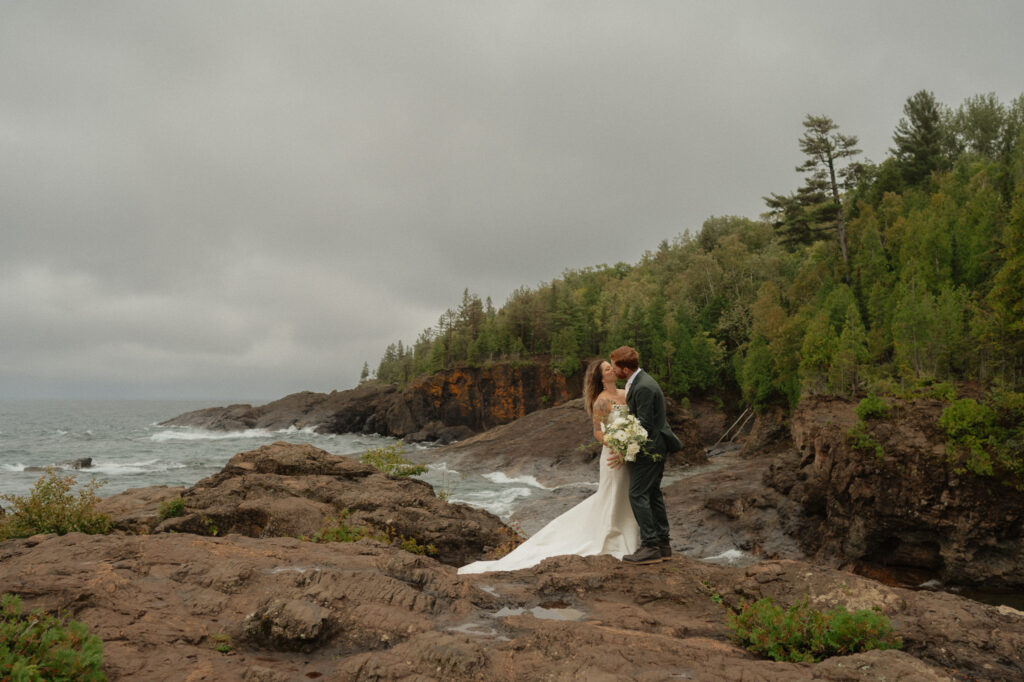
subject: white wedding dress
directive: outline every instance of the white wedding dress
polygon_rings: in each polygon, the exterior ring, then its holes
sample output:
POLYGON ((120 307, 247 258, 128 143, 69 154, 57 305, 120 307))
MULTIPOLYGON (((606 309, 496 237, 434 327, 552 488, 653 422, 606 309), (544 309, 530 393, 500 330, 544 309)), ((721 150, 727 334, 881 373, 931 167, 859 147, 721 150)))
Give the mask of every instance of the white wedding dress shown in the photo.
POLYGON ((458 574, 465 574, 517 570, 531 567, 550 557, 562 555, 584 556, 609 554, 618 559, 637 550, 640 543, 639 527, 634 517, 628 500, 629 474, 627 466, 612 470, 606 461, 609 451, 606 445, 600 455, 599 485, 595 493, 553 520, 507 555, 497 560, 474 562, 458 569, 458 574))

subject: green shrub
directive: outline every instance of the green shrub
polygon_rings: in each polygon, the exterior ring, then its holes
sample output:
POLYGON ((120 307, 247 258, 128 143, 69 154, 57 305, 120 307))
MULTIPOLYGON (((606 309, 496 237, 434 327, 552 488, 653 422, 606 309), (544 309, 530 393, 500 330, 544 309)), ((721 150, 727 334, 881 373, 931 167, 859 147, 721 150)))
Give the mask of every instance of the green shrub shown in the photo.
POLYGON ((847 433, 851 447, 856 450, 865 454, 872 454, 880 459, 884 459, 884 451, 881 444, 867 429, 864 421, 859 421, 847 433))
POLYGON ((870 395, 860 401, 856 409, 857 418, 864 421, 871 419, 879 419, 888 417, 890 413, 890 409, 888 403, 883 399, 875 395, 870 395))
POLYGON ((940 426, 945 430, 947 436, 955 442, 961 442, 969 438, 983 438, 988 435, 989 427, 995 423, 995 413, 989 408, 978 403, 974 399, 966 398, 955 401, 944 409, 939 421, 940 426))
POLYGON ((382 472, 390 476, 403 477, 421 474, 427 472, 427 466, 417 465, 413 463, 403 455, 404 447, 404 442, 400 440, 389 446, 367 450, 362 456, 360 461, 373 466, 382 472))
POLYGON ((406 551, 414 554, 435 556, 439 553, 437 547, 432 544, 421 544, 414 538, 410 537, 398 536, 397 539, 399 546, 406 551))
POLYGON ((98 637, 89 634, 85 624, 54 617, 38 611, 23 615, 20 598, 11 594, 3 594, 0 598, 0 679, 18 682, 57 681, 94 682, 107 680, 102 670, 103 658, 102 642, 98 637))
POLYGON ((170 518, 183 516, 185 508, 185 500, 182 496, 163 501, 160 505, 159 510, 159 519, 164 520, 170 518))
POLYGON ((96 491, 105 482, 94 479, 80 488, 76 494, 71 493, 76 481, 73 476, 61 474, 49 467, 45 473, 33 486, 28 496, 4 495, 0 498, 12 505, 11 511, 0 518, 0 540, 27 537, 43 533, 65 534, 71 532, 102 534, 110 531, 112 522, 109 516, 95 511, 94 507, 99 501, 96 491))
POLYGON ((816 662, 832 656, 849 654, 876 649, 900 648, 903 642, 895 636, 889 620, 877 610, 859 610, 851 614, 842 606, 823 612, 810 608, 807 596, 786 610, 776 604, 770 599, 763 599, 753 604, 743 603, 739 612, 730 614, 729 623, 735 641, 754 653, 779 661, 800 662, 816 662))
POLYGON ((926 387, 924 391, 925 396, 945 402, 951 402, 955 400, 957 396, 957 390, 952 384, 944 382, 937 382, 926 387))
POLYGON ((999 476, 1002 482, 1024 491, 1024 394, 995 388, 981 403, 969 398, 958 400, 946 407, 938 422, 945 432, 950 459, 959 465, 957 472, 969 471, 980 476, 999 476))

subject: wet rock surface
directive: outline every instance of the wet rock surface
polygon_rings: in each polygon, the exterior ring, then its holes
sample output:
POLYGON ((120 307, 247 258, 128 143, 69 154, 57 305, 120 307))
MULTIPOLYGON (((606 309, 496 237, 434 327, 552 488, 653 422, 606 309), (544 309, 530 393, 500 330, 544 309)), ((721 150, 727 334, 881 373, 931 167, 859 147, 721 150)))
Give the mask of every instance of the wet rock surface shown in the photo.
POLYGON ((523 572, 457 576, 454 567, 373 542, 314 544, 287 538, 214 537, 165 533, 153 535, 43 536, 0 543, 0 590, 20 594, 28 608, 66 611, 103 639, 107 673, 111 680, 380 680, 663 679, 738 680, 1019 679, 1024 673, 1024 612, 988 606, 950 595, 907 591, 843 572, 794 561, 772 561, 745 568, 722 567, 682 557, 651 566, 628 566, 608 557, 557 557, 523 572), (807 595, 816 607, 880 608, 904 640, 904 651, 871 652, 810 664, 778 663, 757 658, 730 642, 727 609, 765 596, 788 606, 807 595))

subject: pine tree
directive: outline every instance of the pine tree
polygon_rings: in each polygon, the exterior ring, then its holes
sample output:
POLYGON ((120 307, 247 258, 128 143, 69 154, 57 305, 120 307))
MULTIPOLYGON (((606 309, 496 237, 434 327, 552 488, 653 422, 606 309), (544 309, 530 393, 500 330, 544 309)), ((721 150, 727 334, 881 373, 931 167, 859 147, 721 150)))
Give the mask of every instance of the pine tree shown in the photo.
POLYGON ((846 220, 841 195, 854 182, 861 167, 857 164, 840 165, 842 160, 860 153, 857 137, 839 134, 838 127, 829 117, 808 115, 803 122, 806 131, 799 141, 800 150, 809 158, 795 170, 807 174, 804 186, 788 197, 775 194, 766 199, 775 228, 786 241, 797 243, 810 243, 821 238, 821 233, 834 232, 844 264, 849 261, 846 232, 846 220))
POLYGON ((799 369, 801 380, 801 384, 804 390, 813 393, 823 393, 827 385, 827 374, 836 350, 837 340, 826 311, 820 310, 812 318, 806 330, 801 348, 801 358, 799 369))
POLYGON ((868 350, 866 342, 866 332, 857 306, 851 302, 846 313, 846 320, 829 371, 829 389, 852 397, 856 394, 862 379, 862 370, 868 358, 868 350))
POLYGON ((894 155, 904 183, 908 185, 917 185, 928 179, 933 171, 946 167, 948 160, 946 153, 950 132, 947 128, 946 122, 950 116, 936 101, 933 93, 922 90, 907 99, 903 109, 906 118, 901 118, 893 135, 895 147, 890 150, 894 155))

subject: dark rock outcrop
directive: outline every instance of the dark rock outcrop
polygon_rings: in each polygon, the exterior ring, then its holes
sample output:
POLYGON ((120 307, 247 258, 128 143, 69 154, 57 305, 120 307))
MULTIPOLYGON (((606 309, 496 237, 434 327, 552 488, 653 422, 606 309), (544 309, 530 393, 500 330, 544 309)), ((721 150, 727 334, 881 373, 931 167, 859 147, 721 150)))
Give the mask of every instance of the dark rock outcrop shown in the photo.
POLYGON ((103 640, 108 679, 195 682, 202 680, 498 680, 544 679, 845 680, 1008 680, 1024 676, 1024 613, 1005 607, 991 607, 951 595, 908 591, 842 572, 791 561, 768 562, 746 568, 727 568, 680 557, 652 566, 627 566, 607 556, 552 558, 531 570, 459 577, 451 566, 372 542, 313 544, 288 538, 208 537, 184 534, 85 536, 42 536, 0 543, 0 591, 18 593, 28 609, 60 610, 81 621, 103 640), (905 648, 831 658, 817 664, 780 663, 757 658, 730 642, 727 609, 767 596, 785 607, 807 596, 814 607, 878 608, 891 620, 905 648))
POLYGON ((333 455, 307 444, 277 443, 233 456, 222 471, 185 490, 157 487, 123 493, 104 500, 99 509, 111 515, 117 528, 133 532, 172 532, 214 536, 234 533, 254 537, 310 537, 326 527, 343 523, 351 528, 363 528, 398 539, 414 540, 420 547, 435 546, 437 560, 457 566, 482 557, 493 548, 509 542, 510 532, 499 520, 488 512, 463 505, 449 504, 437 498, 430 485, 417 479, 388 477, 371 466, 345 456, 333 455), (181 495, 185 501, 183 515, 161 520, 158 509, 164 500, 181 495))
POLYGON ((855 404, 835 398, 819 397, 805 400, 791 417, 794 449, 777 457, 767 478, 770 485, 802 506, 804 517, 797 532, 806 551, 819 562, 845 567, 859 564, 912 573, 919 582, 932 577, 948 584, 1019 590, 1024 586, 1024 494, 997 481, 957 470, 947 459, 943 435, 937 423, 944 404, 932 399, 895 404, 890 418, 868 421, 866 429, 881 446, 884 456, 856 450, 850 443, 849 430, 856 424, 855 404))
POLYGON ((217 430, 312 428, 325 433, 373 433, 396 437, 414 436, 414 440, 426 440, 433 436, 443 441, 450 441, 512 421, 539 409, 560 404, 579 394, 579 376, 567 378, 544 364, 515 365, 498 364, 488 367, 451 369, 418 379, 402 392, 396 386, 369 382, 354 389, 327 394, 308 392, 297 393, 259 407, 244 405, 208 408, 183 414, 161 423, 166 426, 184 426, 217 430))
MULTIPOLYGON (((50 466, 55 469, 72 470, 77 470, 88 469, 92 467, 92 458, 88 457, 61 461, 50 466)), ((24 468, 24 472, 42 472, 49 467, 33 466, 28 466, 24 468)))

